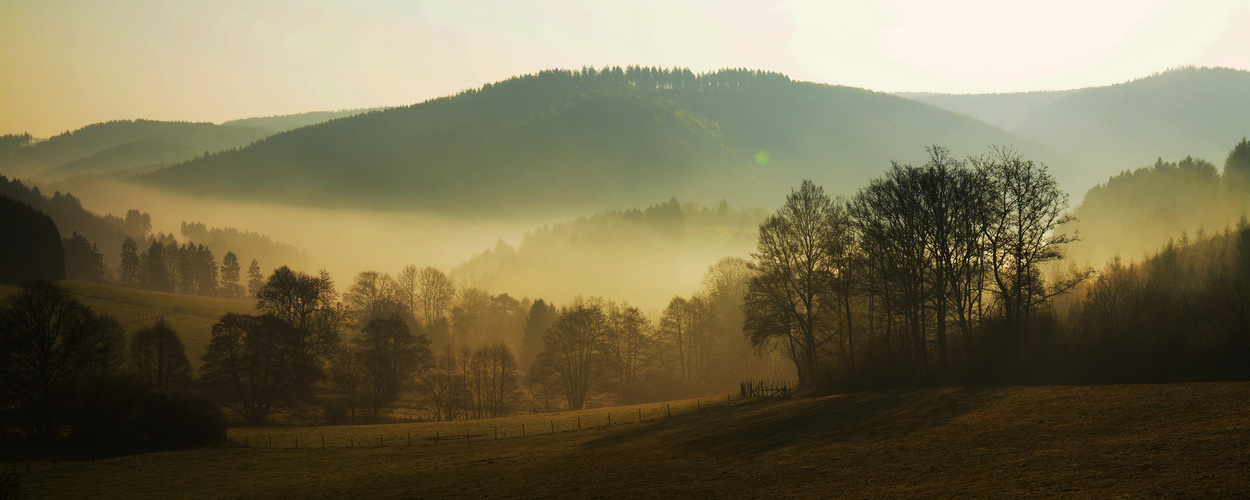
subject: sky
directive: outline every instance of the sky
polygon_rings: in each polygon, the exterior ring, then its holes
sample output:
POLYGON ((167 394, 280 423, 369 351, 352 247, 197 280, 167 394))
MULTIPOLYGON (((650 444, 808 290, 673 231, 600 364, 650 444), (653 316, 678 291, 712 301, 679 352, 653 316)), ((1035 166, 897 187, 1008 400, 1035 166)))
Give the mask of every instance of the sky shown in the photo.
POLYGON ((1185 65, 1250 68, 1250 0, 1001 0, 649 1, 351 1, 121 0, 103 1, 5 0, 0 3, 0 134, 29 132, 36 137, 47 137, 102 121, 136 118, 216 122, 247 117, 411 104, 542 69, 639 65, 689 68, 696 72, 736 67, 777 71, 797 79, 887 91, 970 93, 1057 90, 1119 83, 1185 65))

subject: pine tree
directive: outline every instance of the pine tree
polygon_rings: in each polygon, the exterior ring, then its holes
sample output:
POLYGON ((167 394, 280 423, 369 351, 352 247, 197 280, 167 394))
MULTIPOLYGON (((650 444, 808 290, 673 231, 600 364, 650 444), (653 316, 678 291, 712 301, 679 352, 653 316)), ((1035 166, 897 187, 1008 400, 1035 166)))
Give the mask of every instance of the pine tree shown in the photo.
POLYGON ((120 274, 119 278, 122 284, 128 286, 136 286, 139 284, 140 268, 140 261, 136 243, 131 237, 127 236, 122 245, 121 255, 120 274))

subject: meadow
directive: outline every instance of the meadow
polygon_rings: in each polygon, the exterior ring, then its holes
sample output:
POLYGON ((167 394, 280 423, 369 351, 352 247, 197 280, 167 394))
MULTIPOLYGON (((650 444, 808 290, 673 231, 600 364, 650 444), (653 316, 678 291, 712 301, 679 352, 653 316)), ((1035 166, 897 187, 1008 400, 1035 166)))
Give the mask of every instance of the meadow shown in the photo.
POLYGON ((1137 385, 1008 387, 938 387, 877 391, 784 400, 689 400, 671 404, 671 418, 663 404, 464 422, 397 424, 370 426, 234 428, 229 437, 251 444, 58 463, 36 462, 22 480, 26 492, 34 498, 279 497, 623 497, 668 496, 691 497, 1021 497, 1025 496, 1246 497, 1250 489, 1250 382, 1137 385), (468 440, 430 440, 437 433, 478 435, 468 440), (348 448, 342 442, 348 435, 363 440, 348 448), (511 430, 525 423, 526 437, 511 430), (580 416, 584 430, 569 427, 580 416), (613 426, 606 425, 606 411, 612 411, 613 426), (584 425, 598 416, 601 426, 584 425), (400 435, 413 434, 412 446, 400 435))

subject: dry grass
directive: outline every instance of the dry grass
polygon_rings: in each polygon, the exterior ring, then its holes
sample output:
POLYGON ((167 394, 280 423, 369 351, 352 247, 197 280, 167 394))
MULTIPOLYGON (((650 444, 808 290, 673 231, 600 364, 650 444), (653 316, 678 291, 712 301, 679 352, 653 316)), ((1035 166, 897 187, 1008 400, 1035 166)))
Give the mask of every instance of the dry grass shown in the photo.
MULTIPOLYGON (((65 280, 57 283, 69 289, 74 297, 98 313, 106 313, 121 321, 127 334, 132 334, 140 328, 156 321, 154 315, 163 315, 183 341, 187 355, 194 368, 198 369, 202 357, 211 338, 211 329, 221 315, 229 312, 238 313, 255 313, 254 303, 248 301, 157 292, 91 283, 65 280)), ((0 299, 17 292, 19 287, 0 286, 0 299)))
MULTIPOLYGON (((56 471, 41 463, 24 481, 30 495, 41 498, 134 497, 637 497, 660 496, 701 497, 1019 497, 1023 496, 1240 497, 1250 496, 1250 382, 1080 387, 961 387, 884 391, 775 402, 720 403, 701 412, 675 411, 673 417, 586 430, 495 440, 388 442, 384 448, 222 448, 148 454, 91 463, 60 464, 56 471)), ((457 431, 456 424, 413 424, 375 427, 325 428, 329 435, 395 433, 408 429, 457 431)), ((234 429, 233 436, 290 436, 319 433, 318 429, 234 429)), ((471 423, 458 429, 502 428, 537 416, 471 423)))

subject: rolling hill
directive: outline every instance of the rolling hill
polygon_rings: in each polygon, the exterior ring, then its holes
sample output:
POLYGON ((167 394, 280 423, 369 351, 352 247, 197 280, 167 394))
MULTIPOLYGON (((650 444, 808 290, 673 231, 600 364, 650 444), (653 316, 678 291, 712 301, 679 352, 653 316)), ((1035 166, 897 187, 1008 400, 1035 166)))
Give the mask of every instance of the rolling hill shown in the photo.
POLYGON ((385 109, 276 134, 246 148, 210 155, 137 177, 139 182, 187 193, 318 206, 432 210, 447 213, 500 214, 558 209, 565 213, 640 205, 672 197, 710 205, 724 198, 740 205, 773 205, 803 178, 812 178, 839 193, 850 194, 894 160, 921 160, 926 145, 940 143, 960 154, 980 154, 988 145, 1013 143, 1026 154, 1061 167, 1080 163, 1031 141, 976 120, 904 98, 860 89, 793 81, 781 74, 740 70, 695 75, 686 70, 660 70, 632 67, 579 71, 554 70, 519 77, 410 106, 385 109))
POLYGON ((1148 166, 1158 158, 1182 158, 1192 156, 1221 164, 1230 146, 1250 132, 1250 72, 1223 68, 1198 68, 1189 67, 1169 71, 1121 84, 1058 92, 968 95, 922 94, 901 94, 906 97, 964 114, 988 122, 1081 159, 1092 168, 1076 177, 1080 190, 1069 190, 1075 195, 1121 171, 1148 166))

